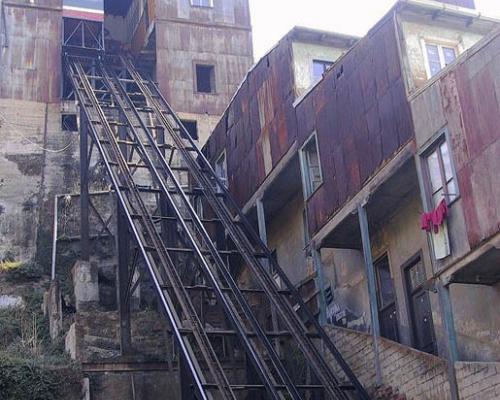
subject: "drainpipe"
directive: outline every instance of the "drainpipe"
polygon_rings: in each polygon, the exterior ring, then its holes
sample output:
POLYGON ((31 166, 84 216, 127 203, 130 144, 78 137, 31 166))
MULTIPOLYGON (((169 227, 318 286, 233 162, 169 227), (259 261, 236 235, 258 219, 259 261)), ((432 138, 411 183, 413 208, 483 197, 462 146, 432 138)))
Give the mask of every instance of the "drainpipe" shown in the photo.
POLYGON ((56 257, 57 249, 58 227, 58 196, 57 194, 54 198, 54 209, 53 232, 52 252, 51 267, 51 279, 53 282, 56 278, 56 257))
POLYGON ((371 321, 371 326, 373 341, 374 358, 376 374, 376 383, 378 386, 382 385, 382 373, 380 363, 379 345, 380 331, 380 327, 378 313, 376 287, 375 273, 372 256, 367 215, 365 206, 367 202, 365 199, 365 202, 357 206, 358 215, 362 241, 363 252, 367 276, 369 297, 370 301, 371 321))

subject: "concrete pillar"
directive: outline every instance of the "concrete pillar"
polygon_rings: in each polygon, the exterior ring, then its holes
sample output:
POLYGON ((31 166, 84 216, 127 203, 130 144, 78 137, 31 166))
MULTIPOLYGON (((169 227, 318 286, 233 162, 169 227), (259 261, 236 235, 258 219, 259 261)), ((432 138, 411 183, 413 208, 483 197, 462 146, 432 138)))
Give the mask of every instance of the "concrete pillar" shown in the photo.
POLYGON ((82 260, 76 262, 72 270, 72 274, 74 290, 76 310, 79 311, 86 311, 97 308, 99 303, 98 272, 98 268, 96 263, 87 261, 80 261, 82 260))

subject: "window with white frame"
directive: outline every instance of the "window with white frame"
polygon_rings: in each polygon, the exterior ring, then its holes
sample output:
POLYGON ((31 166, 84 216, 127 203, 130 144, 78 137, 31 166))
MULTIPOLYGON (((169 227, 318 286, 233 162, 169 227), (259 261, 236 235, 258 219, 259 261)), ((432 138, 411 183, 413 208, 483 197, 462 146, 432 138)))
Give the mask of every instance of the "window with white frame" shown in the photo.
POLYGON ((304 195, 306 198, 310 197, 323 182, 321 168, 317 138, 315 132, 303 146, 300 152, 300 159, 303 183, 304 195))
POLYGON ((425 50, 426 66, 428 77, 431 78, 456 59, 458 54, 458 51, 456 47, 449 45, 444 45, 436 43, 429 42, 425 42, 425 50))
POLYGON ((201 7, 212 8, 213 6, 213 0, 191 0, 191 5, 195 7, 201 7))
POLYGON ((453 164, 446 136, 443 134, 424 154, 426 178, 426 183, 427 193, 430 205, 434 208, 444 199, 450 204, 458 197, 458 187, 453 164))
MULTIPOLYGON (((216 162, 215 165, 215 171, 218 178, 223 182, 224 186, 228 187, 227 167, 226 156, 226 152, 224 151, 219 157, 216 162)), ((221 188, 217 187, 218 191, 221 192, 222 190, 221 188)))

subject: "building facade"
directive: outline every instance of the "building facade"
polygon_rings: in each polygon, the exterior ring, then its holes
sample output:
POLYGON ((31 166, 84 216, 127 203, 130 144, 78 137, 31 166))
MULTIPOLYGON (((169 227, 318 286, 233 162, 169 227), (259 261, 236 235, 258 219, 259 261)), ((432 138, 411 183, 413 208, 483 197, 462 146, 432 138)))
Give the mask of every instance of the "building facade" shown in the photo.
POLYGON ((241 79, 253 63, 249 6, 246 0, 195 1, 191 0, 175 1, 131 0, 127 1, 39 0, 29 2, 18 0, 0 3, 0 171, 0 258, 30 259, 37 251, 50 252, 54 195, 79 192, 78 112, 63 70, 63 46, 85 47, 80 42, 84 32, 90 39, 97 37, 98 44, 87 42, 86 46, 95 51, 100 45, 110 52, 122 49, 133 55, 146 73, 157 80, 163 93, 181 117, 193 136, 202 144, 219 118, 241 79))
MULTIPOLYGON (((361 39, 331 65, 317 83, 297 96, 301 84, 295 77, 297 54, 288 50, 287 36, 251 70, 205 147, 215 166, 223 159, 222 176, 227 176, 228 186, 276 255, 278 261, 296 284, 312 278, 316 283, 318 315, 322 322, 372 333, 417 350, 447 358, 449 366, 458 362, 491 362, 499 360, 498 331, 500 320, 494 310, 499 294, 498 287, 496 177, 494 172, 497 162, 495 120, 499 117, 498 88, 498 20, 479 14, 471 2, 401 1, 361 39)), ((456 371, 451 367, 448 376, 452 389, 446 396, 456 391, 456 371)))

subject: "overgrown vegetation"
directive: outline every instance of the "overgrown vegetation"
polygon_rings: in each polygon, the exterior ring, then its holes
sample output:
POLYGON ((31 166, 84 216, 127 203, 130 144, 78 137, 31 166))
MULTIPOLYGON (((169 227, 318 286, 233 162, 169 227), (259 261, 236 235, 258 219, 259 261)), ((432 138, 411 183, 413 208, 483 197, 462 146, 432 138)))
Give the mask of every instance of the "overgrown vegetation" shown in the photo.
POLYGON ((0 397, 4 400, 59 400, 67 397, 69 393, 78 393, 78 383, 80 379, 78 371, 74 368, 65 366, 61 367, 56 367, 52 365, 49 367, 45 364, 43 359, 28 359, 0 353, 0 397))
POLYGON ((5 279, 7 282, 14 283, 23 283, 34 282, 39 280, 43 277, 44 273, 43 269, 37 262, 33 261, 21 262, 11 261, 7 261, 0 264, 0 269, 3 270, 5 279))
POLYGON ((62 337, 53 343, 50 338, 47 318, 43 315, 42 306, 46 280, 43 268, 36 262, 29 262, 19 263, 10 258, 5 257, 0 263, 0 278, 10 286, 16 289, 16 295, 21 296, 24 302, 24 306, 0 309, 0 400, 38 400, 67 399, 72 398, 71 393, 78 393, 81 379, 80 372, 65 353, 62 337))

